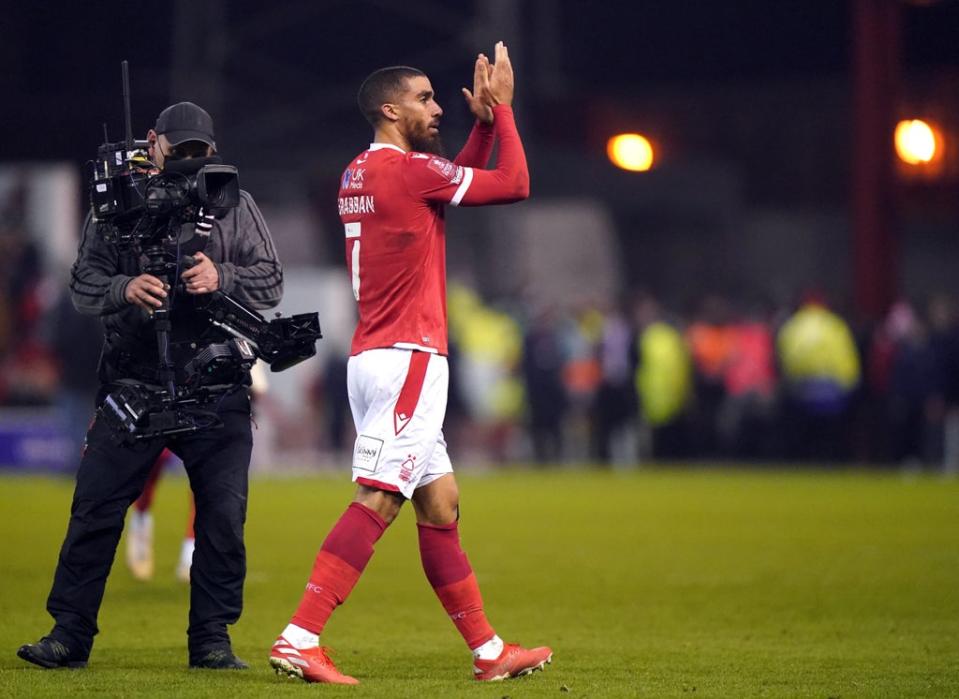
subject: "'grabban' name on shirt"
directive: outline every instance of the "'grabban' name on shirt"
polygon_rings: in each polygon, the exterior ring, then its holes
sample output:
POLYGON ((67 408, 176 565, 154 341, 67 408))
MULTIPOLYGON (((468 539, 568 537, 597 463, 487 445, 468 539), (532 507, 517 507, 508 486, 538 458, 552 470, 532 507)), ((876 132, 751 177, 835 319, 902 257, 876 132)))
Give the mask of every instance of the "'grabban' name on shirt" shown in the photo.
POLYGON ((361 195, 357 196, 338 197, 339 215, 375 213, 374 197, 371 195, 361 195))

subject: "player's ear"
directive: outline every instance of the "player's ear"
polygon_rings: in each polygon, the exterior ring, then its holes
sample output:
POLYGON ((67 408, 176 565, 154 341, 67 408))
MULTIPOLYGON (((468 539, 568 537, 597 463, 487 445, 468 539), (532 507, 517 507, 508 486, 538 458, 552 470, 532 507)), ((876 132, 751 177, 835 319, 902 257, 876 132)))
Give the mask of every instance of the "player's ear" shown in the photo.
POLYGON ((394 122, 399 120, 400 116, 396 105, 391 103, 386 103, 381 105, 380 110, 383 117, 389 121, 394 122))
POLYGON ((157 144, 158 136, 155 130, 150 129, 147 134, 147 138, 150 158, 152 158, 154 154, 153 151, 157 144))

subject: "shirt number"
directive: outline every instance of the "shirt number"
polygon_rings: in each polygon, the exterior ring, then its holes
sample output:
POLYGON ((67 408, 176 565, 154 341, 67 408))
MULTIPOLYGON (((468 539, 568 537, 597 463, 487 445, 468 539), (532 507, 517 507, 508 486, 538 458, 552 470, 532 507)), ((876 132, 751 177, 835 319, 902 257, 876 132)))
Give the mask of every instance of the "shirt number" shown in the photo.
POLYGON ((354 239, 351 248, 351 265, 352 287, 355 299, 359 302, 360 294, 360 244, 361 226, 360 222, 352 222, 345 224, 345 235, 347 239, 354 239))

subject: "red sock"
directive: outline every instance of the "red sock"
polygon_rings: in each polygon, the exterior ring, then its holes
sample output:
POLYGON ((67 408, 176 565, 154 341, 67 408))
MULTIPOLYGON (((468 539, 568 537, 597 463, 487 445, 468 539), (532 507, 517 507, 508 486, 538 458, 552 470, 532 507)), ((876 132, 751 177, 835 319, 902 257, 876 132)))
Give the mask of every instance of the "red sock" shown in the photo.
POLYGON ((290 622, 313 633, 320 634, 335 608, 344 602, 373 554, 373 546, 387 528, 387 523, 373 510, 354 502, 347 509, 330 532, 317 555, 311 575, 304 594, 290 622))
POLYGON ((195 539, 195 532, 194 528, 196 511, 195 504, 195 499, 191 490, 189 494, 189 512, 185 534, 185 538, 191 539, 195 539))
POLYGON ((474 649, 493 638, 495 634, 484 613, 482 599, 478 585, 468 560, 460 545, 457 521, 447 525, 438 526, 418 523, 420 552, 424 570, 429 581, 447 613, 470 648, 474 649))

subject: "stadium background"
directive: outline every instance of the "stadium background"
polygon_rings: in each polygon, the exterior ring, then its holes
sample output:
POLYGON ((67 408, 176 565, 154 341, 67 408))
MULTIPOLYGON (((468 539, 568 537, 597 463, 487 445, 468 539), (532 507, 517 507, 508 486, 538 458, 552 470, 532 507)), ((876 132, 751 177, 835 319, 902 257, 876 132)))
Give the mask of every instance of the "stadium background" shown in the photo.
MULTIPOLYGON (((315 490, 340 492, 353 439, 343 396, 345 354, 354 316, 333 203, 341 168, 370 137, 354 105, 358 82, 376 67, 404 62, 425 69, 439 93, 446 147, 453 152, 471 126, 458 89, 470 82, 472 57, 502 37, 518 71, 516 110, 532 168, 533 198, 518 207, 449 212, 450 307, 455 386, 448 431, 452 450, 477 492, 476 516, 495 532, 499 513, 527 525, 520 492, 537 493, 545 481, 587 533, 613 490, 641 505, 604 512, 637 519, 617 540, 636 554, 630 569, 590 534, 542 544, 531 531, 516 546, 542 571, 566 553, 582 567, 558 565, 570 587, 545 591, 585 629, 565 640, 585 658, 552 684, 599 694, 772 693, 948 693, 957 691, 959 549, 954 532, 959 461, 959 238, 959 43, 959 2, 891 0, 591 3, 573 0, 282 2, 23 3, 5 8, 0 23, 4 115, 0 138, 0 485, 4 493, 6 549, 0 557, 3 610, 15 616, 0 639, 9 649, 43 629, 42 601, 69 506, 68 477, 75 467, 76 436, 89 419, 98 327, 74 313, 64 295, 84 204, 86 176, 106 122, 113 141, 122 135, 119 62, 131 62, 134 133, 141 138, 164 105, 187 98, 202 104, 215 118, 218 146, 264 211, 288 274, 282 312, 319 311, 325 334, 316 360, 274 376, 259 401, 253 472, 259 476, 263 519, 283 513, 286 476, 315 490), (897 156, 892 132, 903 119, 923 119, 935 128, 937 151, 928 163, 910 165, 897 156), (623 171, 608 160, 607 140, 623 131, 644 134, 655 159, 649 172, 623 171), (836 332, 803 335, 790 347, 782 330, 802 306, 836 332), (729 645, 729 620, 745 610, 752 630, 729 645), (922 647, 894 677, 887 661, 906 647, 922 647), (660 606, 652 618, 630 592, 634 585, 660 606), (575 616, 577 598, 603 608, 593 618, 575 616), (609 686, 587 684, 599 666, 612 674, 609 686), (745 535, 754 521, 772 523, 766 537, 745 535), (689 585, 720 605, 688 601, 689 585), (596 581, 610 595, 605 606, 591 598, 596 581), (706 617, 702 630, 690 632, 685 615, 706 617), (835 593, 866 586, 866 601, 835 593), (802 618, 801 628, 780 621, 786 609, 802 618), (622 645, 598 637, 607 622, 622 645), (822 620, 844 608, 839 626, 822 620), (708 576, 693 563, 711 560, 708 576)), ((317 542, 303 541, 297 555, 263 554, 274 534, 253 508, 250 523, 252 586, 247 615, 272 625, 287 612, 268 592, 280 586, 289 601, 317 542)), ((154 607, 182 617, 184 600, 170 581, 147 595, 118 570, 107 589, 113 627, 154 607)), ((162 485, 158 513, 178 531, 184 480, 162 485)), ((0 660, 0 681, 23 692, 55 692, 16 666, 0 660)), ((100 640, 106 658, 135 666, 120 634, 100 640)), ((85 679, 87 691, 121 692, 129 677, 119 674, 116 686, 85 679)), ((500 576, 498 549, 477 543, 477 554, 500 576)), ((315 518, 331 522, 337 508, 325 494, 316 503, 315 518)), ((517 602, 511 611, 536 635, 535 614, 517 602)), ((240 622, 241 648, 259 653, 255 635, 240 622)), ((179 625, 163 648, 175 664, 179 625)), ((549 522, 559 514, 545 504, 535 511, 549 522)), ((423 690, 447 695, 461 691, 446 685, 423 690)))

